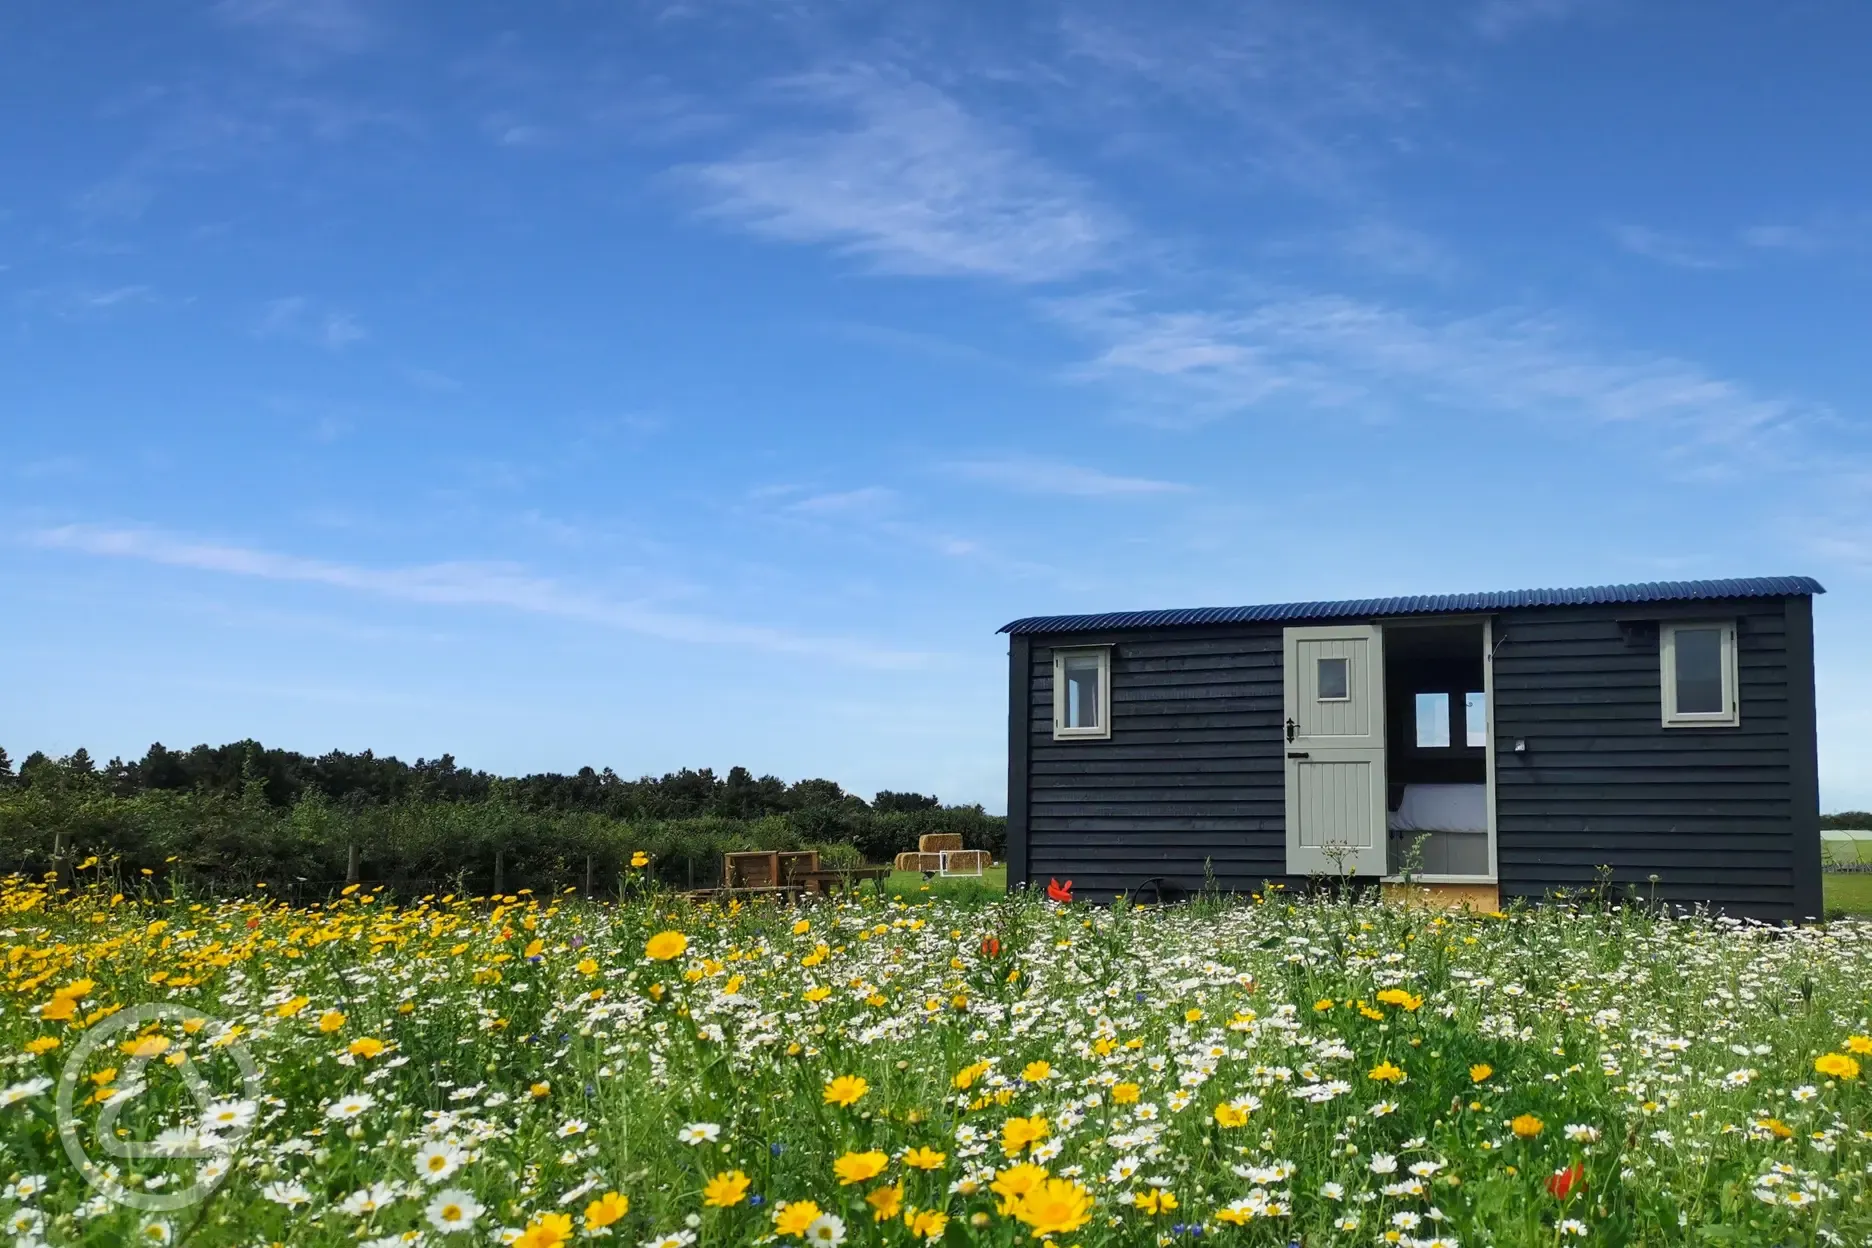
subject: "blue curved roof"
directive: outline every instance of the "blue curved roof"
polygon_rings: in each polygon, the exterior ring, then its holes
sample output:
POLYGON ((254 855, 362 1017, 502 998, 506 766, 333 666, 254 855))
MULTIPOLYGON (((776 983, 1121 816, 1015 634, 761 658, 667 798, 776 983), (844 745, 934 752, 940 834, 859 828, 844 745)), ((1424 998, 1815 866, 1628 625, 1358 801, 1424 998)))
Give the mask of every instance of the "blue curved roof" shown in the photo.
POLYGON ((1099 630, 1416 615, 1472 613, 1525 607, 1637 604, 1723 599, 1809 596, 1826 592, 1816 580, 1802 575, 1625 584, 1574 588, 1537 589, 1226 607, 1178 609, 1032 617, 1015 620, 997 631, 1012 634, 1060 633, 1099 630))

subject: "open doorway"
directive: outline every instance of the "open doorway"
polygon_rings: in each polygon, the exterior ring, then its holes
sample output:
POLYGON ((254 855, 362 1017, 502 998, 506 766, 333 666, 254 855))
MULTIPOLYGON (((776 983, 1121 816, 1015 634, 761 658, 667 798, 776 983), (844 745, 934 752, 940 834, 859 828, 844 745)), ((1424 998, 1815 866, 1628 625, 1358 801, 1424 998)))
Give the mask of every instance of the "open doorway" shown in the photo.
POLYGON ((1488 661, 1489 625, 1485 620, 1392 625, 1385 630, 1387 866, 1391 875, 1406 873, 1428 880, 1485 880, 1495 878, 1492 735, 1489 726, 1491 683, 1488 661))

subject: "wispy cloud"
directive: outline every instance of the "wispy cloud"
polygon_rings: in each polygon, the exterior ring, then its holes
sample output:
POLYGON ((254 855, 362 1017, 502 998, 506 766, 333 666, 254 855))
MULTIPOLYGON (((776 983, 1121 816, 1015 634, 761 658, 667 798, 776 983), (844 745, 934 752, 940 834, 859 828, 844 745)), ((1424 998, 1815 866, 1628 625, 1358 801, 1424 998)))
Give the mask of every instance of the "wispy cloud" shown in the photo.
POLYGON ((290 296, 268 301, 254 330, 261 337, 284 337, 317 344, 337 352, 366 338, 368 334, 353 314, 343 311, 318 308, 304 296, 290 296))
POLYGON ((1656 262, 1685 269, 1708 270, 1725 267, 1724 262, 1711 252, 1680 236, 1636 224, 1615 224, 1608 227, 1613 240, 1625 251, 1656 262))
POLYGON ((1526 28, 1567 20, 1597 6, 1598 0, 1486 0, 1473 11, 1471 21, 1474 29, 1485 38, 1500 40, 1522 33, 1526 28))
POLYGON ((877 647, 852 640, 804 636, 775 629, 668 612, 584 592, 507 563, 450 562, 383 568, 306 558, 249 547, 198 541, 153 530, 70 525, 32 532, 28 540, 41 547, 271 581, 319 585, 399 601, 438 606, 498 608, 598 625, 668 641, 750 647, 765 651, 840 660, 878 669, 923 666, 932 656, 877 647))
POLYGON ((293 52, 356 53, 375 45, 381 33, 376 19, 354 0, 219 0, 212 12, 227 25, 253 30, 283 41, 293 52))
POLYGON ((787 504, 785 510, 793 514, 826 517, 860 514, 875 514, 890 507, 898 499, 895 491, 883 486, 869 486, 850 490, 810 495, 787 504))
POLYGON ((880 272, 921 275, 978 275, 1025 283, 1060 280, 1106 266, 1127 228, 1081 181, 1051 167, 1013 135, 972 115, 952 97, 926 84, 868 70, 793 79, 781 88, 788 99, 831 111, 837 120, 827 127, 803 128, 756 143, 728 160, 688 167, 682 175, 708 198, 704 212, 782 241, 831 245, 880 272))
POLYGON ((1850 216, 1828 215, 1801 224, 1781 223, 1756 225, 1740 231, 1738 236, 1743 244, 1759 251, 1806 255, 1815 255, 1845 251, 1863 251, 1872 245, 1872 216, 1850 216))
POLYGON ((1186 493, 1193 487, 1179 482, 1110 474, 1098 469, 1061 461, 1021 455, 959 460, 946 465, 949 471, 968 479, 1025 493, 1088 498, 1131 498, 1186 493))
POLYGON ((1333 294, 1273 300, 1227 311, 1142 311, 1123 298, 1055 302, 1056 313, 1101 345, 1078 375, 1119 384, 1173 422, 1189 423, 1255 408, 1278 398, 1306 406, 1380 410, 1399 400, 1455 405, 1468 410, 1515 415, 1546 415, 1669 429, 1681 444, 1743 444, 1815 412, 1792 400, 1759 395, 1693 363, 1665 355, 1604 352, 1582 344, 1552 317, 1512 310, 1471 317, 1438 318, 1333 294))

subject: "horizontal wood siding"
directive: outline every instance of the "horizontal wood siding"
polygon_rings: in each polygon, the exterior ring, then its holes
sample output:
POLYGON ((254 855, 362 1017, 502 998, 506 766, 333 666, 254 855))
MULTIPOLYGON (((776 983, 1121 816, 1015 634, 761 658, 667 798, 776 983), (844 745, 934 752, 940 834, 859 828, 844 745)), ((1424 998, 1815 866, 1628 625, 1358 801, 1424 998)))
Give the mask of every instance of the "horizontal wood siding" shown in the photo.
POLYGON ((1203 885, 1206 862, 1221 887, 1250 891, 1284 874, 1281 629, 1277 626, 1235 626, 1034 639, 1028 662, 1026 845, 1030 880, 1072 879, 1077 894, 1103 899, 1158 877, 1192 892, 1203 885), (1052 645, 1112 644, 1112 737, 1108 740, 1052 740, 1052 645))
POLYGON ((1591 886, 1608 866, 1612 882, 1676 904, 1706 902, 1734 914, 1777 920, 1795 915, 1797 867, 1793 816, 1795 727, 1790 716, 1788 612, 1780 599, 1698 605, 1703 618, 1738 620, 1741 725, 1733 728, 1663 728, 1656 630, 1621 628, 1620 622, 1646 619, 1644 607, 1588 607, 1509 611, 1498 616, 1494 683, 1497 750, 1498 870, 1502 895, 1534 897, 1591 886))

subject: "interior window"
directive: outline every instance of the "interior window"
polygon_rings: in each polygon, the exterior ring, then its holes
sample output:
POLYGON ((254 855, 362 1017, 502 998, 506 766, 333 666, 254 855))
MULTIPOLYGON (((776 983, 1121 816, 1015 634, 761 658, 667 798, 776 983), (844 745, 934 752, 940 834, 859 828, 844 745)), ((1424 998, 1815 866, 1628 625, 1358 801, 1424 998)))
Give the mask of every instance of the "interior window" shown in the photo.
POLYGON ((1719 727, 1739 725, 1739 679, 1735 624, 1727 622, 1666 623, 1660 632, 1663 725, 1667 727, 1719 727))
POLYGON ((1415 694, 1416 743, 1419 748, 1445 748, 1451 744, 1450 721, 1450 695, 1444 692, 1424 693, 1415 694))
POLYGON ((1485 692, 1468 692, 1464 697, 1465 742, 1468 747, 1485 748, 1488 741, 1488 730, 1485 692))
POLYGON ((1111 669, 1111 650, 1105 647, 1056 650, 1053 660, 1054 690, 1054 739, 1087 738, 1106 738, 1110 737, 1111 669))
POLYGON ((1722 668, 1722 634, 1720 628, 1681 628, 1675 631, 1675 650, 1677 711, 1682 714, 1712 714, 1724 711, 1722 668))
POLYGON ((1067 693, 1067 704, 1065 710, 1065 726, 1069 728, 1090 729, 1099 727, 1099 673, 1100 663, 1096 655, 1069 656, 1065 662, 1067 693))
POLYGON ((1349 659, 1342 657, 1317 659, 1318 685, 1318 699, 1323 700, 1345 700, 1349 698, 1349 659))

